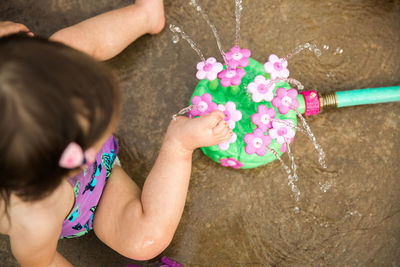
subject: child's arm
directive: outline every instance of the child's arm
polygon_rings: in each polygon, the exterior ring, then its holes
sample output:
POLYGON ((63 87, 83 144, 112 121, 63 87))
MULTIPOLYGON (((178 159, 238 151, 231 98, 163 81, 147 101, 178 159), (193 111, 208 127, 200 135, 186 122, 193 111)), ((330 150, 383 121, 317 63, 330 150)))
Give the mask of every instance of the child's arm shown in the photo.
POLYGON ((149 33, 154 34, 160 32, 164 26, 165 20, 162 0, 136 0, 135 4, 108 12, 88 19, 70 27, 61 30, 53 34, 50 39, 61 42, 74 48, 82 51, 100 60, 106 60, 115 56, 119 53, 135 40, 144 34, 149 33))
POLYGON ((171 241, 178 225, 183 211, 190 178, 193 150, 198 147, 215 145, 228 140, 232 135, 232 131, 224 120, 223 112, 214 112, 196 119, 191 119, 180 117, 175 121, 171 122, 164 141, 157 159, 144 184, 142 193, 128 176, 119 167, 114 167, 107 185, 104 191, 94 219, 94 229, 98 237, 109 246, 124 256, 139 260, 151 259, 164 250, 171 241))

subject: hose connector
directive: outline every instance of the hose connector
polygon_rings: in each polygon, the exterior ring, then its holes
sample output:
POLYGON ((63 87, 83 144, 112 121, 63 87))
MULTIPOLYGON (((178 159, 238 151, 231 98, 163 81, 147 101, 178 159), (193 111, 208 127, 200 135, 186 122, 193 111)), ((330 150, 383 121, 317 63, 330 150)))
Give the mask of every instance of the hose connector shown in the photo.
POLYGON ((338 100, 336 92, 331 92, 329 93, 318 93, 319 97, 319 101, 320 111, 322 111, 325 109, 337 108, 338 106, 338 100))

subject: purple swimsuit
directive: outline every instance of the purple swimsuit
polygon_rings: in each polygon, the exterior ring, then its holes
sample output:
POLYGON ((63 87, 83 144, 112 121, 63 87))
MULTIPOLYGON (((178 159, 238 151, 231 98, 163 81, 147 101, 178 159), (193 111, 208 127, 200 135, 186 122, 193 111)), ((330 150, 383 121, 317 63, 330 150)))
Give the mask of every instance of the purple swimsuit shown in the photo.
POLYGON ((60 239, 65 238, 71 238, 81 236, 87 233, 93 228, 93 219, 95 211, 103 191, 106 182, 111 173, 112 168, 119 148, 116 140, 114 136, 111 136, 105 143, 97 155, 94 163, 77 176, 69 179, 69 181, 74 188, 75 200, 74 206, 64 222, 63 223, 60 239))

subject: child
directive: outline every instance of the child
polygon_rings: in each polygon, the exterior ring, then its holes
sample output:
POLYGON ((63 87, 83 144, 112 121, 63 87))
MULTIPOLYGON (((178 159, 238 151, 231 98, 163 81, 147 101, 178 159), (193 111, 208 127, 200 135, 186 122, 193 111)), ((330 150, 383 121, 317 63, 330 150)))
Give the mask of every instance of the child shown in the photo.
MULTIPOLYGON (((1 201, 0 232, 9 235, 13 254, 22 266, 72 266, 69 262, 56 251, 58 238, 80 236, 93 228, 98 238, 110 247, 126 257, 141 260, 153 258, 168 246, 178 225, 183 210, 190 177, 192 152, 197 147, 214 145, 230 139, 232 133, 219 111, 194 119, 180 117, 170 123, 157 159, 145 182, 142 192, 125 172, 114 163, 118 150, 118 145, 111 133, 115 130, 120 113, 120 93, 112 74, 105 66, 86 55, 60 43, 34 37, 23 36, 19 34, 0 38, 0 183, 1 201)), ((103 14, 56 33, 50 38, 71 46, 99 59, 108 59, 120 52, 132 41, 145 32, 155 33, 161 30, 164 24, 162 0, 137 0, 135 5, 103 14), (153 4, 153 12, 162 15, 155 27, 146 27, 150 24, 145 12, 153 4), (132 14, 137 14, 136 22, 132 23, 132 14)), ((8 22, 6 30, 0 30, 4 34, 30 31, 22 25, 16 25, 8 22)))

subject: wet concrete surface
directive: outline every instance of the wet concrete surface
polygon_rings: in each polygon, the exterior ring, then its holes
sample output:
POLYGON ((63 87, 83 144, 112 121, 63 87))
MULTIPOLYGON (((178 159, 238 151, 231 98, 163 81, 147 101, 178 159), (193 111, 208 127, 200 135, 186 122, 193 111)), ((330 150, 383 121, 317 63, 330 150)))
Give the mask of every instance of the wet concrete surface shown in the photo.
MULTIPOLYGON (((218 166, 199 151, 194 152, 192 177, 184 214, 172 243, 163 253, 187 266, 400 266, 400 132, 400 103, 394 103, 341 109, 324 113, 307 120, 327 155, 328 170, 319 168, 316 152, 305 136, 297 135, 293 145, 300 178, 298 185, 302 193, 300 201, 295 201, 287 184, 287 175, 277 162, 256 169, 239 171, 218 166)), ((244 0, 244 9, 242 15, 241 46, 251 49, 254 59, 264 62, 271 52, 283 57, 300 44, 312 40, 324 51, 319 59, 310 53, 302 53, 289 61, 290 76, 301 81, 307 89, 316 89, 321 92, 396 85, 400 85, 400 3, 396 0, 299 1, 277 0, 244 0), (328 50, 322 49, 324 45, 330 46, 328 50)), ((138 184, 142 185, 155 159, 171 115, 186 106, 196 84, 195 69, 198 57, 184 41, 172 45, 170 31, 164 30, 160 35, 142 37, 108 63, 119 76, 124 92, 123 116, 118 132, 122 149, 120 156, 124 168, 138 184)), ((25 23, 36 34, 47 36, 56 30, 101 12, 129 4, 128 0, 28 0, 2 0, 0 4, 1 19, 25 23)), ((122 266, 130 261, 105 246, 91 233, 83 238, 60 241, 59 251, 76 266, 122 266)), ((213 56, 220 58, 211 30, 186 1, 172 1, 166 0, 167 23, 177 24, 196 41, 206 57, 213 56)), ((200 3, 207 12, 219 31, 224 49, 228 50, 234 43, 234 1, 202 0, 200 3)), ((6 236, 0 239, 0 261, 2 266, 15 266, 6 236)))

